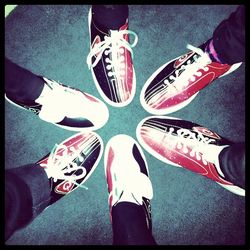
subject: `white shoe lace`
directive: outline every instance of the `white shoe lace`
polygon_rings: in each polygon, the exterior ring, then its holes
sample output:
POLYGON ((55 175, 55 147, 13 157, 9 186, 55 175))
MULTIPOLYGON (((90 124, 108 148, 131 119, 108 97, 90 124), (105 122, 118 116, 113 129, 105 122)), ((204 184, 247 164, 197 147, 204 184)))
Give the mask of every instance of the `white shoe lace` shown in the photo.
POLYGON ((106 56, 105 61, 109 64, 105 67, 109 70, 108 75, 110 77, 117 74, 125 74, 125 61, 124 63, 125 58, 124 55, 119 57, 119 53, 124 54, 125 53, 124 49, 126 49, 130 51, 133 58, 133 53, 132 48, 135 47, 138 41, 138 37, 135 32, 127 30, 118 31, 116 30, 111 30, 110 36, 105 36, 103 41, 95 45, 90 51, 90 52, 87 57, 87 63, 89 67, 90 68, 91 68, 95 67, 103 55, 104 52, 105 56, 106 56), (132 44, 131 44, 125 40, 123 36, 129 34, 134 36, 134 40, 132 44), (96 56, 97 54, 97 56, 94 61, 95 62, 92 62, 92 58, 96 56), (113 68, 115 69, 112 73, 111 69, 113 68), (111 52, 111 56, 109 58, 108 56, 111 52))
MULTIPOLYGON (((193 46, 189 44, 187 44, 187 48, 197 53, 199 55, 194 55, 193 59, 195 60, 191 64, 191 60, 186 61, 187 65, 183 65, 178 69, 174 71, 174 75, 170 75, 169 80, 167 79, 164 80, 164 87, 160 93, 161 96, 160 99, 164 99, 166 94, 172 96, 170 95, 174 95, 182 90, 188 85, 190 81, 194 82, 196 79, 196 77, 202 77, 202 73, 198 70, 204 69, 202 70, 207 71, 210 69, 206 66, 211 63, 211 60, 208 55, 199 48, 193 46)), ((158 97, 156 92, 156 95, 149 101, 153 103, 157 101, 159 102, 159 97, 158 97)))
POLYGON ((177 130, 177 135, 173 135, 174 128, 171 127, 164 138, 164 141, 167 140, 167 144, 171 143, 175 146, 185 154, 189 154, 192 158, 195 157, 198 161, 202 160, 203 164, 206 165, 208 164, 208 161, 215 163, 217 155, 211 154, 209 156, 210 147, 207 145, 209 145, 216 140, 207 137, 202 134, 201 132, 197 131, 197 135, 193 132, 187 129, 181 129, 177 130), (190 149, 191 147, 191 151, 189 152, 188 148, 190 149))
POLYGON ((47 164, 41 164, 41 167, 43 167, 47 174, 49 178, 52 177, 55 183, 58 180, 65 180, 78 186, 83 188, 88 189, 86 186, 77 183, 76 180, 82 179, 87 174, 86 169, 82 166, 77 165, 77 163, 73 161, 74 159, 78 158, 81 163, 84 159, 84 158, 81 154, 81 152, 77 153, 73 146, 68 149, 64 144, 58 145, 56 144, 52 150, 48 158, 47 164), (74 173, 81 171, 81 174, 77 173, 77 175, 74 173), (68 173, 73 173, 69 175, 65 175, 68 173))
POLYGON ((198 70, 204 69, 202 70, 207 71, 210 69, 206 66, 211 62, 211 60, 207 54, 203 52, 200 48, 197 48, 189 44, 188 43, 187 48, 197 53, 197 54, 201 56, 199 57, 196 55, 194 55, 194 61, 192 64, 190 59, 187 61, 187 65, 182 65, 179 70, 178 68, 175 72, 175 76, 172 75, 168 78, 173 81, 172 85, 167 79, 163 82, 170 88, 169 90, 177 91, 181 90, 187 86, 189 82, 189 80, 193 82, 196 80, 196 76, 201 77, 202 73, 198 70), (181 73, 180 75, 178 74, 181 73))

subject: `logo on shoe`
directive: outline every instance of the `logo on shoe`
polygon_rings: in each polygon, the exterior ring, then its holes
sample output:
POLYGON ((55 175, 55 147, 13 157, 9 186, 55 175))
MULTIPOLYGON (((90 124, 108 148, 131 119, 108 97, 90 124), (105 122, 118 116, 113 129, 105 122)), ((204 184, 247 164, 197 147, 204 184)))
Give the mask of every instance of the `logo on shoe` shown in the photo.
POLYGON ((57 193, 62 194, 66 194, 73 190, 75 184, 65 180, 65 181, 62 182, 54 188, 54 191, 57 193))
POLYGON ((211 131, 208 129, 204 127, 193 127, 193 129, 194 131, 202 133, 202 134, 211 138, 217 139, 221 139, 221 137, 217 134, 216 133, 211 131))
POLYGON ((195 53, 196 52, 191 51, 186 54, 180 57, 176 60, 174 64, 174 68, 177 68, 181 65, 195 53))

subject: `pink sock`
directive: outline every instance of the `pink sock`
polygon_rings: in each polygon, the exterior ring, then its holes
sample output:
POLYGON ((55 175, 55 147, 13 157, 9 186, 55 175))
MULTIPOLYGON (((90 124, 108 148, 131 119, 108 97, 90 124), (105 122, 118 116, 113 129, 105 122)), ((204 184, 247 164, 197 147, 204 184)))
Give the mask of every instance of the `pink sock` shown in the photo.
POLYGON ((218 58, 218 55, 216 51, 215 50, 213 43, 213 39, 211 39, 211 40, 208 45, 207 44, 206 50, 209 54, 210 56, 211 54, 212 58, 210 57, 212 61, 216 60, 214 61, 221 63, 223 62, 218 58))

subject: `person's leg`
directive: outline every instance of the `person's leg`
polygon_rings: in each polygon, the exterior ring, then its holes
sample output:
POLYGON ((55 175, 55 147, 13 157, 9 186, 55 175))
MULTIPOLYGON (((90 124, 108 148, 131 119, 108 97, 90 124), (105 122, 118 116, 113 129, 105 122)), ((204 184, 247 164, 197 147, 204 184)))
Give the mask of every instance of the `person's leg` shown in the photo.
POLYGON ((108 30, 110 29, 115 30, 120 28, 126 21, 129 15, 129 10, 128 5, 93 5, 92 8, 92 14, 93 22, 97 24, 97 26, 101 28, 101 29, 108 30))
POLYGON ((43 78, 40 77, 14 63, 10 60, 7 58, 5 58, 5 91, 8 97, 9 96, 12 100, 12 98, 20 102, 26 102, 30 103, 31 102, 35 102, 35 101, 40 95, 41 94, 45 84, 43 78))
POLYGON ((245 189, 245 143, 236 143, 232 145, 223 149, 219 155, 219 157, 220 167, 226 179, 238 186, 244 189, 245 189))
POLYGON ((155 239, 153 238, 152 233, 147 224, 147 220, 145 218, 145 212, 143 206, 130 202, 121 202, 112 208, 112 218, 113 240, 113 244, 116 245, 156 245, 155 239))
POLYGON ((105 104, 97 98, 78 89, 70 87, 60 83, 35 74, 5 58, 5 99, 16 106, 30 111, 39 116, 40 119, 65 129, 76 131, 88 130, 90 129, 95 130, 103 126, 107 121, 109 116, 109 112, 105 104))
POLYGON ((5 240, 8 240, 15 231, 22 228, 32 221, 35 217, 47 207, 50 201, 50 191, 49 180, 45 172, 39 165, 35 164, 29 164, 18 168, 10 169, 5 171, 5 240))
POLYGON ((230 15, 229 18, 221 22, 214 31, 212 40, 214 48, 217 54, 220 61, 231 65, 235 63, 241 62, 245 61, 245 6, 240 5, 235 12, 230 15))
POLYGON ((107 144, 105 150, 104 162, 105 166, 105 174, 107 178, 107 182, 109 195, 109 202, 110 216, 113 232, 113 245, 155 245, 156 243, 152 234, 152 227, 151 208, 150 201, 153 196, 153 191, 151 182, 149 178, 147 162, 140 145, 132 138, 126 135, 118 135, 111 138, 107 144))

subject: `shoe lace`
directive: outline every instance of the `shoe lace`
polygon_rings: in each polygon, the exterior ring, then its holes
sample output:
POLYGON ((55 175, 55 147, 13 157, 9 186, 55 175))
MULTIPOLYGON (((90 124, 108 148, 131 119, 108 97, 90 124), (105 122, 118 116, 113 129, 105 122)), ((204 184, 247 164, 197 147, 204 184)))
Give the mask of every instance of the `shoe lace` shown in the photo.
POLYGON ((123 74, 125 73, 124 68, 125 70, 125 61, 124 63, 125 58, 124 55, 120 56, 119 57, 119 53, 124 54, 124 49, 126 49, 130 51, 133 59, 133 53, 132 48, 135 47, 138 41, 138 37, 135 32, 128 30, 116 31, 118 30, 111 30, 110 36, 105 36, 103 41, 95 45, 90 51, 90 52, 87 57, 87 63, 89 68, 91 68, 95 67, 100 60, 103 54, 103 52, 106 56, 105 60, 108 65, 106 67, 108 71, 109 69, 108 76, 110 77, 116 74, 115 72, 120 72, 118 73, 123 74), (134 40, 132 44, 131 44, 125 40, 123 36, 129 34, 134 36, 134 40), (96 55, 96 57, 93 63, 91 58, 95 57, 96 55), (111 56, 109 58, 108 56, 111 52, 111 56), (114 72, 111 71, 112 68, 114 68, 114 72))
POLYGON ((175 71, 175 76, 173 75, 170 76, 169 79, 165 79, 164 82, 170 89, 174 91, 178 91, 184 88, 188 85, 189 80, 193 82, 196 80, 196 76, 200 77, 203 75, 202 74, 199 70, 203 69, 204 71, 208 71, 209 69, 207 66, 211 61, 207 54, 200 49, 189 44, 188 43, 187 48, 197 53, 199 55, 194 55, 193 59, 195 60, 192 64, 191 61, 192 60, 188 60, 186 65, 182 65, 179 69, 175 71), (171 84, 169 80, 173 80, 171 82, 171 84))
POLYGON ((75 181, 85 177, 87 173, 86 169, 82 166, 77 164, 77 158, 81 163, 84 159, 84 156, 79 152, 77 153, 73 146, 68 149, 64 144, 59 145, 55 144, 48 158, 48 160, 46 164, 41 164, 41 167, 45 167, 44 168, 48 176, 53 178, 54 182, 58 180, 64 180, 74 184, 82 188, 88 189, 86 186, 78 183, 75 181), (75 160, 72 160, 73 155, 75 160), (79 171, 81 171, 81 174, 79 174, 79 171), (66 175, 69 174, 70 172, 70 175, 66 175), (77 174, 75 173, 78 172, 77 174))
POLYGON ((168 144, 172 142, 175 146, 185 154, 188 154, 192 157, 196 157, 197 160, 202 160, 203 164, 206 165, 208 164, 205 154, 203 152, 210 149, 206 146, 208 145, 215 141, 216 140, 207 137, 202 134, 201 132, 197 131, 197 134, 187 129, 181 129, 177 130, 177 135, 173 134, 174 129, 172 126, 167 133, 165 138, 163 140, 168 139, 168 144), (188 148, 190 149, 191 147, 191 151, 189 152, 188 148))
MULTIPOLYGON (((211 63, 211 60, 208 55, 199 48, 193 46, 189 44, 187 44, 187 48, 197 53, 193 57, 194 62, 191 62, 190 58, 186 63, 186 65, 183 64, 180 68, 174 71, 174 76, 173 74, 169 76, 169 79, 165 79, 163 82, 163 88, 161 92, 160 91, 161 99, 163 99, 167 93, 169 95, 174 95, 185 88, 189 83, 189 81, 195 82, 196 78, 197 77, 201 77, 203 73, 199 71, 202 70, 207 71, 210 69, 206 66, 211 63)), ((153 102, 157 100, 159 101, 159 97, 155 96, 156 100, 152 99, 151 102, 153 102)))

